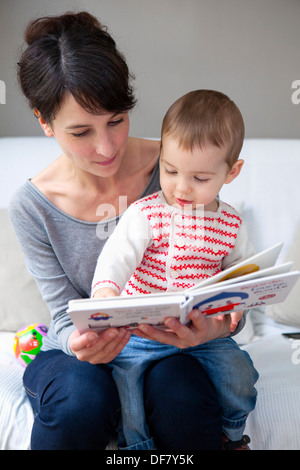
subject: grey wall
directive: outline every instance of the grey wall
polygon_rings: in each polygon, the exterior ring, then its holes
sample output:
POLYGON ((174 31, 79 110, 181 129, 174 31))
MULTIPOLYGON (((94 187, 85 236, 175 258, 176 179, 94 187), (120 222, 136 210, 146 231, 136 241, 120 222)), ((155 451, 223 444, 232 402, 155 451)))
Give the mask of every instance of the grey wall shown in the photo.
POLYGON ((136 77, 135 84, 138 104, 131 117, 131 135, 158 136, 163 115, 170 104, 182 94, 196 88, 207 88, 218 89, 230 95, 240 107, 245 119, 247 137, 300 138, 300 104, 292 103, 292 83, 300 78, 300 0, 97 0, 0 0, 0 85, 5 84, 5 104, 0 92, 0 136, 41 135, 41 131, 19 90, 16 79, 16 65, 19 55, 24 29, 29 20, 38 16, 58 14, 68 10, 78 10, 85 9, 96 15, 109 29, 127 58, 128 64, 136 77))

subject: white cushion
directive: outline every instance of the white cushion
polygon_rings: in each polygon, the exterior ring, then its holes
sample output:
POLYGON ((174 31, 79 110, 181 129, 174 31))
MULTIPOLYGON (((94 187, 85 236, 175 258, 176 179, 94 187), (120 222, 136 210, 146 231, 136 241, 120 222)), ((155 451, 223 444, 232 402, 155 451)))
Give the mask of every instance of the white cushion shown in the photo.
POLYGON ((40 137, 0 137, 0 207, 7 208, 10 199, 15 191, 28 179, 34 176, 47 166, 63 152, 55 139, 42 136, 40 137))
POLYGON ((240 174, 232 183, 224 185, 220 193, 221 199, 235 207, 243 206, 242 214, 247 224, 252 242, 258 252, 282 241, 284 245, 278 261, 284 260, 288 249, 293 241, 300 219, 299 203, 300 199, 300 186, 299 182, 300 168, 300 139, 295 140, 285 139, 246 139, 240 157, 246 161, 240 174))
MULTIPOLYGON (((276 321, 283 324, 290 325, 300 328, 300 281, 299 279, 291 292, 285 301, 279 304, 269 306, 266 310, 267 315, 276 321)), ((287 254, 286 261, 294 261, 293 269, 300 270, 300 223, 299 225, 295 237, 294 241, 287 254)))

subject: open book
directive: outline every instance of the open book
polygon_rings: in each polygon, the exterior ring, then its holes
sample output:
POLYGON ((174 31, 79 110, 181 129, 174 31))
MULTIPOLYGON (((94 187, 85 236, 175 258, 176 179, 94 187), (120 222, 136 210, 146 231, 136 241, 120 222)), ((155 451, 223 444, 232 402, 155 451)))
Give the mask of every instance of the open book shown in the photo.
POLYGON ((300 275, 299 271, 290 272, 293 263, 275 264, 283 244, 277 244, 272 247, 247 259, 242 262, 211 277, 186 290, 178 292, 130 296, 124 296, 100 299, 86 299, 70 300, 68 308, 68 313, 77 329, 81 332, 89 330, 100 330, 111 327, 121 327, 135 328, 138 324, 145 323, 162 327, 164 318, 168 316, 177 317, 182 323, 187 324, 187 316, 194 308, 198 309, 207 317, 248 309, 258 306, 263 306, 283 302, 293 287, 300 275))

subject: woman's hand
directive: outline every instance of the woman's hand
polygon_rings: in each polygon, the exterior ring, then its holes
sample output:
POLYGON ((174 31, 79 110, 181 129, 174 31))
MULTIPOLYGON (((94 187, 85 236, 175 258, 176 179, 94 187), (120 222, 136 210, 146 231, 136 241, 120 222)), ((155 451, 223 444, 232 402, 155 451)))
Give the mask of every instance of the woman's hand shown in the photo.
POLYGON ((231 320, 230 315, 224 315, 223 321, 221 321, 216 317, 208 318, 203 316, 201 312, 197 310, 193 310, 187 317, 192 321, 188 326, 183 325, 176 319, 172 317, 166 317, 165 324, 168 328, 168 330, 161 330, 152 326, 143 324, 131 332, 143 338, 155 340, 162 343, 172 345, 182 349, 199 345, 214 339, 226 337, 230 335, 230 330, 231 320))
POLYGON ((86 361, 92 364, 108 363, 114 359, 123 349, 129 340, 131 335, 130 331, 123 329, 110 328, 101 333, 91 332, 80 334, 76 329, 70 336, 69 341, 69 345, 72 351, 80 361, 86 361))

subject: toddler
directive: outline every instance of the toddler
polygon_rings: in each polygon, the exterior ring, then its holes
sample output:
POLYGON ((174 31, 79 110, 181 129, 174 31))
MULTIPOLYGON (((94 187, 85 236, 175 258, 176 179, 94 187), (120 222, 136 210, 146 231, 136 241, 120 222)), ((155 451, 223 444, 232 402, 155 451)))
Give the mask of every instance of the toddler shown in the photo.
MULTIPOLYGON (((197 90, 184 95, 173 104, 164 117, 161 134, 160 177, 161 191, 134 202, 122 216, 115 230, 106 243, 98 260, 92 285, 92 298, 178 291, 191 287, 254 254, 245 225, 239 213, 229 205, 219 199, 218 195, 223 185, 231 183, 240 173, 243 163, 239 158, 244 136, 244 125, 242 116, 236 105, 225 94, 210 90, 197 90)), ((133 335, 121 353, 110 363, 122 403, 122 432, 121 445, 129 449, 155 449, 155 444, 151 437, 143 412, 143 376, 146 369, 152 362, 172 354, 189 354, 196 358, 207 372, 217 391, 222 411, 224 442, 233 448, 247 447, 248 439, 243 433, 247 416, 254 407, 256 400, 256 391, 254 387, 258 375, 248 354, 240 349, 231 337, 218 339, 193 347, 181 349, 133 335)), ((243 312, 232 313, 230 332, 234 331, 243 312)))

